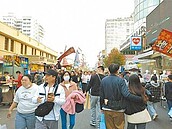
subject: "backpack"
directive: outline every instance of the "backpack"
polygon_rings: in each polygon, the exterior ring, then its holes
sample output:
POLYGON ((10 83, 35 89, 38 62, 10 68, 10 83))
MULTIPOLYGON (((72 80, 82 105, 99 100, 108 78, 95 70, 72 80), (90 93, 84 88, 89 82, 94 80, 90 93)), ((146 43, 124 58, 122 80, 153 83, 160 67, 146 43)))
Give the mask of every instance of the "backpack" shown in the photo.
MULTIPOLYGON (((54 106, 54 102, 50 102, 46 101, 45 102, 39 105, 35 110, 35 116, 43 117, 49 114, 51 110, 52 110, 54 106)), ((56 86, 54 91, 54 95, 55 95, 58 88, 58 85, 55 84, 54 86, 56 86)), ((45 87, 45 84, 44 85, 45 87)))

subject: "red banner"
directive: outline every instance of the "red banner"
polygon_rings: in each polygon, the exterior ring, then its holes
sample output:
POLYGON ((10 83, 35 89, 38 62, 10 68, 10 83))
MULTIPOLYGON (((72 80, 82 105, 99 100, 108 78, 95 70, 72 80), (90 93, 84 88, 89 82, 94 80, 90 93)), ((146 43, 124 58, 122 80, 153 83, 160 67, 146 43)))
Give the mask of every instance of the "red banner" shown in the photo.
POLYGON ((159 52, 172 57, 172 32, 168 31, 169 30, 162 29, 162 30, 159 35, 157 39, 154 44, 153 43, 152 49, 159 52))
POLYGON ((70 47, 67 51, 62 54, 58 59, 57 59, 60 63, 62 59, 67 56, 71 54, 71 53, 75 53, 75 49, 72 47, 70 47))

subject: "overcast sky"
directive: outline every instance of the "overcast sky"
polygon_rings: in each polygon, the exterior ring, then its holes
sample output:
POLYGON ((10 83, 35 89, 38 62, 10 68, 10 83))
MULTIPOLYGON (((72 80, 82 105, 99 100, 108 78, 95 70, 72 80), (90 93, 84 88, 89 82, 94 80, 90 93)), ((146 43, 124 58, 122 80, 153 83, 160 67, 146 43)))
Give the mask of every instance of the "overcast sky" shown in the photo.
POLYGON ((38 19, 39 23, 44 27, 45 31, 45 37, 44 44, 49 47, 59 52, 64 51, 65 45, 67 45, 67 48, 74 46, 75 48, 80 47, 83 53, 86 57, 87 62, 92 66, 95 64, 97 55, 101 50, 105 49, 105 23, 106 19, 114 19, 114 18, 130 16, 134 9, 134 0, 2 0, 1 3, 1 7, 0 12, 1 16, 6 15, 10 12, 16 13, 16 16, 31 16, 36 19, 38 19))

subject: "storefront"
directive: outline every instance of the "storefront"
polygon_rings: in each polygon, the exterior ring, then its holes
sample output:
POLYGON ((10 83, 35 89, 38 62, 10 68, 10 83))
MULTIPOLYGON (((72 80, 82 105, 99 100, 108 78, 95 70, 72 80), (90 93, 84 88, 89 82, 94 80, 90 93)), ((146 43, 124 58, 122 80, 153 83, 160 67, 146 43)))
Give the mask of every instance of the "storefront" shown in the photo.
POLYGON ((37 64, 31 63, 33 64, 29 64, 29 69, 31 73, 38 72, 44 72, 44 64, 37 64))
POLYGON ((5 72, 3 71, 8 71, 11 75, 15 75, 16 70, 17 71, 20 71, 24 74, 28 74, 28 66, 29 62, 28 58, 22 56, 12 55, 4 55, 3 58, 3 64, 2 71, 5 72))

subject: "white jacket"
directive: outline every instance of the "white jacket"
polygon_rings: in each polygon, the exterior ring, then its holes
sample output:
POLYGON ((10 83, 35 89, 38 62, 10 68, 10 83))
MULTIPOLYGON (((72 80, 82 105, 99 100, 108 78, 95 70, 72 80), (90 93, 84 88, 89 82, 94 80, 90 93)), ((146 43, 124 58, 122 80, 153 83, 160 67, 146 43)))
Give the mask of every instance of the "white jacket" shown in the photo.
MULTIPOLYGON (((59 120, 61 105, 63 105, 65 102, 65 92, 63 87, 59 85, 57 90, 56 93, 57 96, 55 96, 54 104, 54 108, 53 109, 48 115, 44 116, 44 119, 47 120, 57 120, 55 121, 59 120)), ((39 87, 39 91, 38 89, 39 92, 35 94, 33 101, 35 103, 37 103, 37 99, 38 97, 42 97, 42 103, 46 101, 46 98, 48 94, 48 91, 54 93, 55 88, 53 87, 50 88, 50 90, 48 85, 46 86, 43 85, 45 84, 41 84, 39 87)), ((38 120, 42 121, 43 119, 43 117, 40 117, 36 116, 38 120)))

